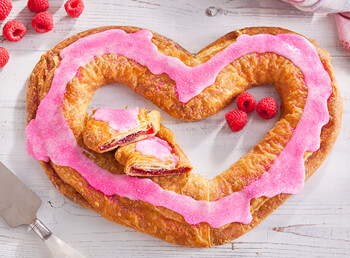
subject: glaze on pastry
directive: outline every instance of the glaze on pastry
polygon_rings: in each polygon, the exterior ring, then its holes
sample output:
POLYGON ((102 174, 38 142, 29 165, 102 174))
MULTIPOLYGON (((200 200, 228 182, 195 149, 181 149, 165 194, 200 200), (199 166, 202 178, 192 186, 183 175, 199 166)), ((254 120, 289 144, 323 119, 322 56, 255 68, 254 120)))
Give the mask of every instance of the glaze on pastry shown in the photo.
POLYGON ((34 69, 28 85, 27 102, 27 148, 29 153, 41 162, 50 179, 61 192, 71 199, 98 212, 108 219, 173 243, 186 246, 207 247, 226 243, 252 229, 287 199, 289 195, 300 192, 306 179, 320 166, 332 147, 338 134, 341 122, 342 104, 328 53, 313 42, 302 36, 281 28, 248 28, 228 33, 193 56, 173 41, 150 31, 132 27, 103 27, 80 33, 64 41, 45 54, 34 69), (216 113, 232 102, 235 97, 250 87, 262 84, 273 84, 282 101, 280 119, 255 147, 229 168, 210 181, 197 174, 187 173, 178 175, 143 178, 124 175, 124 167, 113 158, 113 153, 107 152, 93 156, 87 155, 82 135, 87 117, 87 108, 95 90, 111 82, 123 83, 173 116, 186 121, 203 119, 216 113))
POLYGON ((174 135, 169 129, 162 126, 159 134, 155 136, 118 148, 115 154, 116 159, 124 166, 125 166, 124 171, 127 175, 134 176, 156 176, 178 174, 190 172, 192 168, 188 159, 181 149, 174 140, 174 135))
POLYGON ((85 145, 92 150, 101 153, 113 150, 120 146, 122 146, 130 143, 148 138, 154 136, 159 130, 161 118, 159 112, 154 110, 146 114, 147 109, 143 108, 141 109, 135 108, 131 110, 101 108, 103 109, 96 110, 87 122, 83 133, 83 137, 85 145))

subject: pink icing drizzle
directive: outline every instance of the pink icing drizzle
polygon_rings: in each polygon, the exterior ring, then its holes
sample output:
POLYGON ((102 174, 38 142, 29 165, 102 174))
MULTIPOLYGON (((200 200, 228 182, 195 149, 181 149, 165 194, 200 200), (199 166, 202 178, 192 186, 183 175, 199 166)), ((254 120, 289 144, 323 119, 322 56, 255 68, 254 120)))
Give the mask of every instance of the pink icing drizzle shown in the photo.
POLYGON ((302 37, 294 34, 285 34, 273 35, 263 34, 251 36, 245 35, 239 36, 236 42, 214 56, 207 62, 195 67, 189 67, 185 65, 177 58, 166 56, 158 52, 156 46, 151 42, 152 34, 146 30, 141 30, 135 33, 127 34, 121 30, 109 30, 80 39, 62 50, 60 54, 62 58, 60 65, 56 70, 50 91, 40 104, 35 119, 31 120, 26 130, 28 136, 27 147, 29 154, 39 160, 47 161, 51 159, 55 164, 72 167, 76 170, 88 181, 91 186, 107 195, 115 194, 135 200, 142 200, 157 206, 162 206, 181 214, 188 223, 193 224, 205 222, 216 228, 232 222, 249 223, 252 219, 249 208, 251 199, 263 196, 271 197, 281 193, 296 194, 303 188, 305 176, 303 157, 304 151, 315 151, 319 148, 321 127, 328 122, 329 118, 327 107, 327 100, 332 92, 329 75, 324 69, 316 51, 311 43, 302 37), (197 95, 206 87, 212 84, 220 70, 235 59, 252 52, 273 52, 289 59, 303 72, 308 91, 307 101, 305 105, 303 114, 295 130, 292 138, 285 148, 275 160, 268 172, 263 174, 260 179, 255 181, 240 191, 213 202, 203 201, 197 201, 190 197, 164 190, 150 180, 122 175, 115 175, 101 168, 83 154, 83 150, 77 144, 73 134, 63 116, 62 106, 66 85, 75 75, 79 67, 84 66, 96 55, 101 55, 111 53, 122 55, 148 67, 155 74, 166 73, 175 81, 179 100, 185 102, 197 95))
POLYGON ((119 132, 124 132, 128 130, 132 129, 138 126, 140 122, 138 118, 139 110, 136 106, 136 108, 129 110, 121 109, 101 108, 96 111, 92 117, 96 120, 100 121, 104 121, 107 122, 112 129, 119 132))
POLYGON ((161 161, 172 161, 171 167, 175 167, 177 163, 177 159, 175 155, 172 153, 172 149, 170 145, 165 141, 159 138, 159 137, 154 136, 147 139, 136 142, 136 151, 140 152, 143 154, 142 155, 155 157, 161 161))

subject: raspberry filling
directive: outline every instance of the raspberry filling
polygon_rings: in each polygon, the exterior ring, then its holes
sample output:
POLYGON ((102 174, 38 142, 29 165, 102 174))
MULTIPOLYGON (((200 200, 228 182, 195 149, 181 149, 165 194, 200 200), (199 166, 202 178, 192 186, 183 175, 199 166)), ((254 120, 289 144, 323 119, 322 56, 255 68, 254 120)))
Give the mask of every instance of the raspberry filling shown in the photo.
POLYGON ((137 168, 132 167, 129 173, 131 174, 140 175, 160 175, 177 174, 186 173, 190 171, 190 168, 188 167, 181 167, 177 169, 157 169, 145 170, 137 168))
POLYGON ((118 145, 121 145, 131 141, 135 140, 137 136, 144 135, 152 134, 154 133, 154 129, 152 125, 151 124, 151 128, 146 131, 141 131, 131 134, 120 140, 116 142, 108 143, 104 144, 98 149, 102 150, 100 151, 107 150, 118 145))

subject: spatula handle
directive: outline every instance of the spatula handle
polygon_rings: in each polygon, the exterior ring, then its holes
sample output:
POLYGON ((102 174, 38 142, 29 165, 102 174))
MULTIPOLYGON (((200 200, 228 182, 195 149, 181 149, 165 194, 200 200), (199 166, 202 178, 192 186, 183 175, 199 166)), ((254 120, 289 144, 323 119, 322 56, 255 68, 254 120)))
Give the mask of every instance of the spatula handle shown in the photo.
POLYGON ((51 253, 54 258, 85 258, 85 257, 66 243, 64 242, 59 238, 54 235, 40 220, 36 219, 34 222, 29 225, 32 230, 43 240, 49 249, 51 253))
POLYGON ((39 219, 35 219, 29 226, 42 240, 47 240, 52 234, 52 233, 39 219))
POLYGON ((66 243, 64 242, 59 238, 52 234, 48 239, 44 241, 49 249, 54 258, 59 258, 63 257, 68 258, 85 258, 85 256, 84 256, 76 250, 74 249, 66 243))

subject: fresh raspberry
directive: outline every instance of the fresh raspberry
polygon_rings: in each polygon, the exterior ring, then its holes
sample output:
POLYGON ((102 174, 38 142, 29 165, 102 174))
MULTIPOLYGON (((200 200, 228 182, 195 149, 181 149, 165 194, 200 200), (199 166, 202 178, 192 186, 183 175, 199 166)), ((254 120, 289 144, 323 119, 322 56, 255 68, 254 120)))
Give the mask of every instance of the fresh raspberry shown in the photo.
POLYGON ((38 13, 43 12, 44 12, 49 8, 49 4, 48 0, 28 0, 27 5, 28 9, 32 12, 38 13))
POLYGON ((47 12, 42 12, 35 15, 32 20, 32 25, 36 32, 37 31, 39 33, 45 33, 52 30, 53 26, 53 19, 51 14, 47 12))
POLYGON ((265 119, 270 119, 274 117, 276 115, 278 106, 277 102, 274 98, 270 97, 263 98, 265 99, 260 100, 256 107, 257 112, 259 116, 265 119))
POLYGON ((239 109, 245 111, 246 113, 250 113, 250 112, 254 111, 256 103, 254 96, 248 92, 246 92, 238 96, 237 101, 237 105, 239 109))
POLYGON ((75 18, 80 16, 84 9, 84 4, 82 0, 68 0, 65 4, 64 6, 66 11, 68 15, 75 18))
POLYGON ((18 41, 23 38, 26 33, 27 30, 24 24, 19 21, 15 20, 10 20, 12 21, 8 21, 3 28, 3 34, 5 38, 9 41, 18 41))
POLYGON ((0 47, 0 68, 4 67, 7 63, 9 59, 9 54, 6 48, 0 47))
POLYGON ((225 117, 228 124, 232 131, 235 132, 239 131, 243 129, 247 122, 247 113, 241 110, 237 109, 238 110, 232 110, 225 114, 225 117))
POLYGON ((10 0, 0 0, 0 20, 3 20, 8 16, 12 9, 12 4, 10 0))

